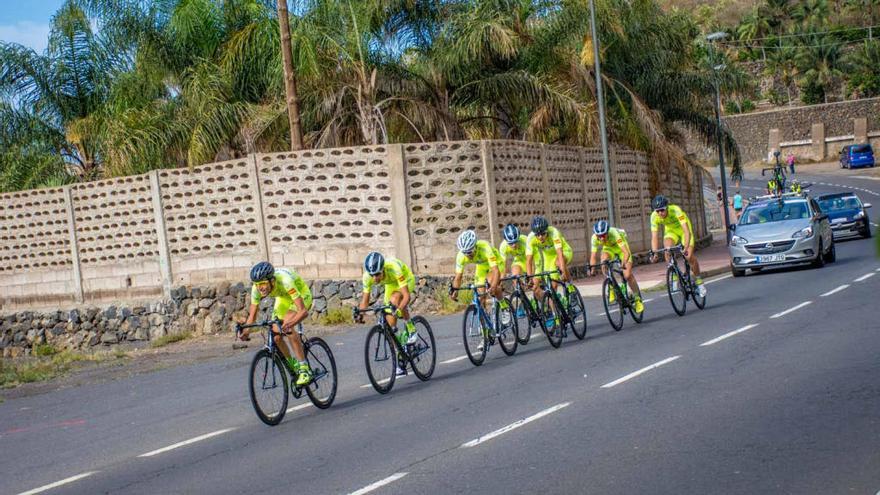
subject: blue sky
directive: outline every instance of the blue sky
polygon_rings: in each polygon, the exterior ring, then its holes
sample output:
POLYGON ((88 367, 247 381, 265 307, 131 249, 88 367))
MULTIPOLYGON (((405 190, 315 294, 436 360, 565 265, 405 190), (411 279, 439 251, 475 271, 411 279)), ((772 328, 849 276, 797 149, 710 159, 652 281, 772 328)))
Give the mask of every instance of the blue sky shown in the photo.
POLYGON ((0 40, 7 42, 16 42, 33 48, 41 52, 46 48, 50 20, 53 15, 62 4, 64 0, 0 0, 0 4, 5 8, 0 8, 0 40))

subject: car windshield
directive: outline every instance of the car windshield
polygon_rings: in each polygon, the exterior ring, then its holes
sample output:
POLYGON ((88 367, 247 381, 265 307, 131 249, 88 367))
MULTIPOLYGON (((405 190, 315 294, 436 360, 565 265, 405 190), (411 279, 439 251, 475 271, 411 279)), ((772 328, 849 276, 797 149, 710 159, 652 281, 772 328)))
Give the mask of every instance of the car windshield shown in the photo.
POLYGON ((859 199, 854 196, 850 196, 846 197, 838 197, 822 199, 817 200, 823 212, 830 212, 854 209, 860 209, 861 205, 859 199))
POLYGON ((793 202, 785 202, 771 201, 773 202, 752 205, 743 214, 740 221, 740 225, 748 225, 774 222, 797 219, 804 219, 809 218, 809 210, 805 201, 793 202))

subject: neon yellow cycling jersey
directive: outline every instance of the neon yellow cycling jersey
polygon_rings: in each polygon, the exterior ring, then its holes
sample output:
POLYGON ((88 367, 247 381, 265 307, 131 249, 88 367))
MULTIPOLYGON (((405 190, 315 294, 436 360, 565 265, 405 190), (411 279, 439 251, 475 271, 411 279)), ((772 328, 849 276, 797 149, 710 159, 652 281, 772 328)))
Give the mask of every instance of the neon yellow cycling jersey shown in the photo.
POLYGON ((534 233, 530 233, 526 241, 526 256, 533 256, 538 251, 544 251, 545 255, 551 253, 555 255, 556 249, 562 249, 564 253, 571 252, 571 248, 565 239, 555 227, 550 226, 547 230, 547 237, 545 241, 541 242, 534 233))
MULTIPOLYGON (((415 278, 409 267, 401 261, 395 258, 386 258, 383 269, 384 277, 383 281, 381 282, 384 286, 386 293, 398 291, 403 287, 412 285, 414 288, 415 278)), ((362 279, 364 293, 369 293, 375 284, 373 277, 368 273, 364 272, 362 279)))
POLYGON ((455 274, 462 274, 465 266, 469 264, 475 264, 479 267, 486 267, 488 268, 497 267, 501 257, 498 251, 488 241, 482 240, 478 240, 473 253, 470 257, 459 251, 456 257, 455 274))
POLYGON ((606 238, 604 242, 599 240, 597 235, 593 234, 591 238, 591 252, 596 254, 601 247, 603 252, 611 255, 615 255, 622 258, 623 254, 623 246, 629 250, 628 241, 626 233, 623 229, 609 228, 606 238))
MULTIPOLYGON (((274 284, 271 293, 266 297, 273 297, 275 300, 274 311, 273 313, 275 317, 283 319, 296 298, 302 298, 306 309, 310 309, 312 302, 312 294, 305 280, 293 271, 286 268, 275 269, 274 278, 274 284)), ((252 288, 251 299, 252 304, 258 305, 262 299, 262 297, 255 284, 252 288)))
POLYGON ((516 264, 521 266, 525 266, 526 258, 526 251, 527 237, 523 235, 520 235, 516 242, 512 245, 505 241, 501 243, 498 250, 502 260, 507 266, 507 258, 512 256, 512 264, 516 264))
MULTIPOLYGON (((656 211, 652 212, 650 219, 651 229, 652 232, 657 232, 660 225, 663 225, 665 234, 675 233, 673 234, 683 235, 683 228, 686 223, 690 227, 691 223, 686 213, 677 205, 669 204, 667 211, 667 215, 665 219, 660 217, 656 211)), ((693 237, 693 230, 691 227, 690 231, 693 237)))

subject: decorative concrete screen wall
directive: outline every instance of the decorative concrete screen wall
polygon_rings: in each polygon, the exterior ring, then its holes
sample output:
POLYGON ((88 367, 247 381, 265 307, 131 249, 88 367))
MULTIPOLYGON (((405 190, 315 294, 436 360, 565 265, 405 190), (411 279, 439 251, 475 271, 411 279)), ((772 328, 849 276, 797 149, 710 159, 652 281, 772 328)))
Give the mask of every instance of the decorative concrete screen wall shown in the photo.
MULTIPOLYGON (((294 268, 308 279, 354 279, 360 276, 363 257, 373 249, 402 259, 421 274, 444 275, 452 273, 456 238, 462 230, 470 228, 497 247, 501 228, 515 222, 525 234, 534 215, 544 215, 563 232, 574 250, 576 264, 587 259, 592 223, 608 217, 602 159, 599 150, 502 140, 387 145, 260 154, 188 169, 158 170, 142 175, 0 196, 0 309, 72 305, 76 303, 167 296, 175 286, 246 280, 251 264, 267 258, 276 265, 294 268)), ((650 201, 648 162, 643 154, 615 148, 611 153, 616 215, 637 252, 649 248, 648 218, 650 201)), ((698 236, 706 235, 700 173, 690 179, 675 168, 660 180, 666 194, 691 213, 698 236)))

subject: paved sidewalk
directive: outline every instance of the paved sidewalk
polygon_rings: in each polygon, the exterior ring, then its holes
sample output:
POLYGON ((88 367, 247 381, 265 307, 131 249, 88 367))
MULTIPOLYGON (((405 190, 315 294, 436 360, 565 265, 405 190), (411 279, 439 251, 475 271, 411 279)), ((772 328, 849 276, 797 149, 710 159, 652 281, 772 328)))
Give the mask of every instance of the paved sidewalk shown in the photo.
MULTIPOLYGON (((729 271, 729 257, 727 247, 724 241, 723 232, 714 232, 712 245, 697 252, 697 258, 700 264, 704 277, 715 275, 729 271)), ((636 278, 642 291, 665 284, 666 265, 662 260, 655 264, 639 265, 634 268, 636 278)), ((601 285, 604 279, 599 275, 593 277, 577 280, 576 285, 583 296, 601 296, 601 285)))

